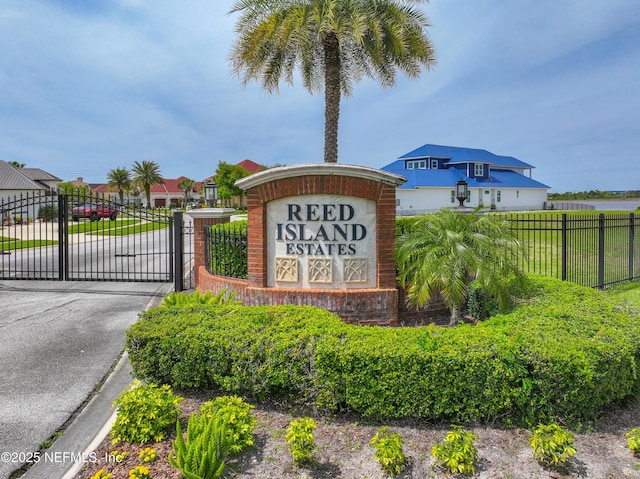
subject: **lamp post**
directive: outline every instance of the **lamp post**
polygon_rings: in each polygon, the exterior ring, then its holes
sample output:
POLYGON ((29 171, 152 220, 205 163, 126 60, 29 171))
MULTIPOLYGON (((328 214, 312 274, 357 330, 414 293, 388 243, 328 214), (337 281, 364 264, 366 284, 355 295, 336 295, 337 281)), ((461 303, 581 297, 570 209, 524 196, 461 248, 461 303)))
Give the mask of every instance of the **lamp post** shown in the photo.
POLYGON ((459 207, 462 208, 465 206, 462 204, 466 201, 468 194, 468 183, 463 179, 459 179, 455 186, 456 197, 460 203, 459 207))
POLYGON ((205 199, 209 207, 217 206, 218 192, 218 187, 216 183, 212 180, 205 184, 205 199))

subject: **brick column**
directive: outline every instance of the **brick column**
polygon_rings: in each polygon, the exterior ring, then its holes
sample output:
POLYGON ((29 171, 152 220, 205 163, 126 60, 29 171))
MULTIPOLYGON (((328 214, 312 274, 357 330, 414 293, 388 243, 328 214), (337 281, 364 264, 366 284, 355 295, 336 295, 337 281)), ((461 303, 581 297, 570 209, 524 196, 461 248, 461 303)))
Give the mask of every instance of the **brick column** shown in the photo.
POLYGON ((194 268, 195 284, 198 288, 200 277, 200 269, 205 266, 205 228, 217 224, 230 222, 231 215, 237 210, 230 208, 204 208, 200 209, 189 210, 186 214, 193 219, 194 237, 194 268))

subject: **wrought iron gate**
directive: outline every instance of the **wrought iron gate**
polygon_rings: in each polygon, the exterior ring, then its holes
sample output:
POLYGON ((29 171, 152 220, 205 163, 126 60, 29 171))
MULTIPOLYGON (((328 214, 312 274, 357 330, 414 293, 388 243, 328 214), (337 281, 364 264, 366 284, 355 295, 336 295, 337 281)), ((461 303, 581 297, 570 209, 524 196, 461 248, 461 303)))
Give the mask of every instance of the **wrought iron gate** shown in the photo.
POLYGON ((173 216, 158 211, 121 205, 104 196, 76 193, 47 195, 37 194, 27 194, 0 201, 0 211, 2 218, 2 228, 0 232, 0 279, 8 279, 170 282, 174 280, 175 241, 173 216))

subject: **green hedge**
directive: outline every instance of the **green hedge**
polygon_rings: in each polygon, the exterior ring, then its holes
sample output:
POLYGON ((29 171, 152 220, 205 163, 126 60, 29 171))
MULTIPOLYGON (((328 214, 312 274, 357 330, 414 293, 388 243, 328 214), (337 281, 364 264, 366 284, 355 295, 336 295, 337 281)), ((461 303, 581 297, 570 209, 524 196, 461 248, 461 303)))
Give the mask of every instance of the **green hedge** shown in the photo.
POLYGON ((212 273, 230 277, 246 279, 248 274, 247 229, 247 220, 218 224, 211 226, 211 231, 209 245, 209 253, 210 257, 208 262, 207 269, 212 273))
POLYGON ((310 307, 280 306, 246 307, 235 305, 205 306, 161 307, 148 311, 127 332, 126 345, 136 377, 173 385, 178 388, 220 388, 225 391, 263 398, 269 395, 291 396, 304 398, 315 393, 315 369, 313 365, 316 345, 324 337, 349 328, 338 317, 327 311, 310 307))
POLYGON ((548 278, 532 277, 525 293, 531 296, 511 312, 475 325, 463 325, 453 328, 388 328, 348 326, 333 314, 317 308, 286 306, 258 307, 229 306, 150 310, 127 333, 127 346, 136 377, 181 388, 214 388, 255 397, 280 396, 329 411, 349 410, 377 419, 411 417, 459 422, 502 419, 527 425, 554 420, 574 425, 593 418, 601 407, 639 392, 636 364, 640 358, 640 323, 625 307, 614 303, 605 293, 548 278))

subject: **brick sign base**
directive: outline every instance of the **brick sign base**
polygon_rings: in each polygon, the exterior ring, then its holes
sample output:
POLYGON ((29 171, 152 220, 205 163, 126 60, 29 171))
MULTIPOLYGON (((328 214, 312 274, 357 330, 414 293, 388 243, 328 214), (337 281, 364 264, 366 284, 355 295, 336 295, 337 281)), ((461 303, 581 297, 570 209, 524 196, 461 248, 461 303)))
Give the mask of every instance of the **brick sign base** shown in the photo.
MULTIPOLYGON (((353 324, 398 325, 398 291, 396 283, 396 265, 394 253, 396 228, 395 217, 396 212, 395 197, 396 186, 404 182, 404 178, 368 167, 338 164, 306 164, 269 169, 238 181, 237 185, 247 192, 248 218, 248 280, 240 280, 210 275, 196 257, 196 284, 199 289, 218 292, 225 288, 236 290, 244 305, 273 305, 278 304, 311 305, 335 312, 345 321, 353 324), (278 210, 269 205, 281 204, 278 210), (368 204, 366 211, 361 207, 368 204)), ((196 238, 196 256, 205 249, 197 247, 201 229, 212 220, 194 219, 196 238)), ((214 222, 225 221, 219 218, 214 222)))

